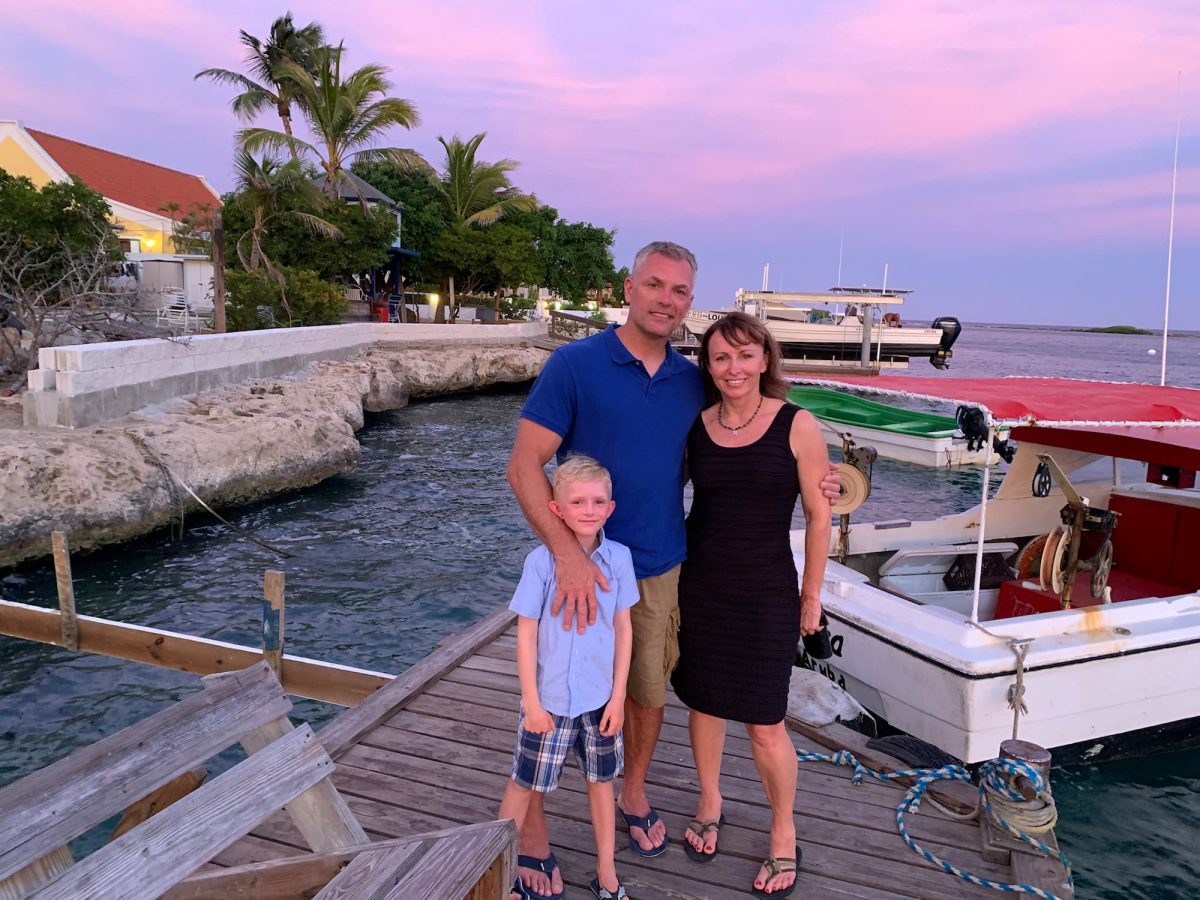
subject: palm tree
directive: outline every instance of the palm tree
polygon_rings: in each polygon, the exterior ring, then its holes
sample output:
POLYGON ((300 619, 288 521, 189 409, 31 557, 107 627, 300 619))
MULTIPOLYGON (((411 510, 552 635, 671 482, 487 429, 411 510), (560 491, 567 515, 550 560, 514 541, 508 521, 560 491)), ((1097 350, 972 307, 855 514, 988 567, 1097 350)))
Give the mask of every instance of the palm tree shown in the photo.
POLYGON ((464 143, 456 134, 448 141, 442 137, 437 138, 445 150, 444 169, 437 186, 451 224, 456 228, 480 227, 492 224, 509 212, 533 212, 538 206, 535 196, 525 194, 512 185, 508 175, 520 165, 512 159, 503 159, 493 163, 477 162, 475 157, 478 148, 487 132, 476 135, 464 143))
MULTIPOLYGON (((323 198, 295 160, 282 165, 279 160, 268 157, 258 160, 242 148, 235 154, 235 167, 237 171, 237 201, 251 218, 251 227, 239 237, 235 245, 239 260, 249 273, 262 268, 267 275, 282 285, 287 281, 285 275, 276 268, 264 250, 263 240, 268 222, 277 218, 292 218, 303 223, 315 234, 322 237, 340 239, 343 233, 334 225, 321 217, 282 206, 288 201, 297 201, 318 204, 323 198)), ((282 305, 290 319, 291 311, 284 291, 282 305)))
MULTIPOLYGON (((269 39, 265 42, 243 30, 240 34, 240 41, 247 49, 246 62, 250 76, 221 68, 210 68, 197 73, 194 78, 209 78, 219 83, 232 85, 242 91, 231 100, 232 111, 241 119, 250 121, 263 110, 273 105, 277 111, 286 135, 292 137, 291 108, 296 99, 291 83, 281 78, 283 63, 292 63, 311 74, 313 70, 313 57, 317 50, 325 45, 323 28, 315 21, 297 30, 290 12, 272 22, 269 39)), ((292 159, 297 158, 293 150, 292 159)))
MULTIPOLYGON (((520 164, 513 159, 504 159, 491 163, 475 160, 478 148, 487 132, 477 134, 465 142, 456 135, 449 140, 438 136, 446 154, 443 171, 435 184, 451 227, 461 230, 490 226, 510 212, 532 212, 538 208, 536 197, 522 192, 511 183, 509 176, 520 164)), ((454 289, 454 278, 451 274, 448 278, 448 295, 451 320, 457 315, 457 305, 454 289)), ((446 307, 440 305, 435 314, 435 321, 443 321, 446 307)))
POLYGON ((314 136, 314 143, 308 143, 286 133, 260 128, 245 128, 238 134, 242 144, 249 152, 286 148, 294 153, 302 150, 315 156, 324 173, 323 190, 330 199, 337 198, 339 184, 347 179, 352 163, 386 161, 407 168, 429 168, 414 150, 373 147, 392 125, 408 129, 419 123, 419 116, 410 101, 386 96, 392 86, 385 76, 388 70, 382 66, 372 64, 361 67, 343 78, 341 64, 343 46, 319 48, 313 55, 314 74, 294 62, 284 61, 280 71, 314 136))

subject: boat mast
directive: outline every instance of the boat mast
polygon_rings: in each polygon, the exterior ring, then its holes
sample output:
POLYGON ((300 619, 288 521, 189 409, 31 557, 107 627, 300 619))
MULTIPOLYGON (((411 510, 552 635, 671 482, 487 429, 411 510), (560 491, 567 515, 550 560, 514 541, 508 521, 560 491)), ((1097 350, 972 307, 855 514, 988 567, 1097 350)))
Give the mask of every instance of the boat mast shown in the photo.
POLYGON ((761 290, 765 292, 769 290, 769 263, 764 265, 761 290))
POLYGON ((1180 112, 1181 70, 1178 75, 1179 81, 1177 88, 1177 124, 1175 140, 1170 209, 1164 314, 1161 355, 1160 386, 1166 386, 1167 345, 1170 299, 1170 292, 1176 197, 1178 158, 1181 113, 1180 112))

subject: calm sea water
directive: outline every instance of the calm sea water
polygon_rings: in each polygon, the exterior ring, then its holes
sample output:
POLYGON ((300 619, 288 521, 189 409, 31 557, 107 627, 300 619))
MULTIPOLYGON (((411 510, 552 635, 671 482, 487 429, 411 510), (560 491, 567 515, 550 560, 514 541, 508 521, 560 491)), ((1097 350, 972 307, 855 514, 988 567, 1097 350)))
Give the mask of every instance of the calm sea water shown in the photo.
MULTIPOLYGON (((390 672, 402 672, 441 641, 507 601, 532 538, 507 490, 502 471, 524 393, 510 390, 426 402, 374 418, 362 433, 363 459, 359 470, 316 487, 227 514, 242 528, 296 554, 282 561, 205 517, 192 516, 182 541, 161 533, 118 548, 74 555, 73 563, 79 612, 251 645, 259 642, 262 571, 273 566, 287 573, 287 648, 293 653, 390 672)), ((1061 812, 1059 838, 1076 864, 1081 897, 1193 897, 1200 893, 1200 870, 1193 853, 1200 844, 1200 753, 1185 753, 1054 773, 1061 812)), ((197 688, 192 676, 0 637, 0 785, 129 724, 197 688)), ((967 326, 948 375, 1048 374, 1158 383, 1157 339, 999 326, 967 326)), ((981 487, 977 470, 936 471, 880 459, 871 499, 858 516, 862 520, 931 515, 975 504, 981 487)), ((0 598, 44 605, 56 604, 52 567, 40 563, 0 574, 0 598)), ((1171 341, 1168 383, 1200 388, 1200 336, 1185 336, 1171 341)), ((298 702, 297 716, 320 724, 337 710, 324 703, 298 702)), ((921 363, 912 373, 938 375, 921 363)))

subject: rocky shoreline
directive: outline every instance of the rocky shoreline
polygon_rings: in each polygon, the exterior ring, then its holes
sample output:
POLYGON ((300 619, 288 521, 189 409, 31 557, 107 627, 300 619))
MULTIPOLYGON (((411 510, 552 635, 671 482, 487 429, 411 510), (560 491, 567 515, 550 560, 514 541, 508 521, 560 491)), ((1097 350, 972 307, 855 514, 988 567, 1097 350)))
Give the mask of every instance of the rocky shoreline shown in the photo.
POLYGON ((50 554, 50 532, 66 531, 72 550, 111 544, 149 533, 201 507, 177 482, 182 481, 214 508, 226 507, 309 486, 357 467, 360 451, 355 432, 363 427, 365 413, 403 408, 411 398, 479 389, 493 384, 526 382, 536 377, 549 353, 531 346, 507 344, 490 346, 373 347, 351 360, 319 362, 296 374, 187 397, 140 411, 105 426, 74 430, 0 427, 0 569, 50 554))

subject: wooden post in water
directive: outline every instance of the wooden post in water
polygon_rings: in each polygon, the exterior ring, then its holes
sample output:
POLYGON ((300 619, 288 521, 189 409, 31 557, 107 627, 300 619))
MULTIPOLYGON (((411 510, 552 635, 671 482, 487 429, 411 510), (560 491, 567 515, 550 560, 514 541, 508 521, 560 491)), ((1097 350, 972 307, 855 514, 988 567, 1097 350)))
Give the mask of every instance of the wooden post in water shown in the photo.
POLYGON ((69 551, 65 533, 55 530, 52 534, 52 544, 56 578, 56 582, 60 611, 61 645, 73 651, 78 651, 78 626, 76 617, 69 551))
POLYGON ((263 621, 263 651, 265 659, 282 684, 282 665, 285 619, 285 577, 283 572, 276 570, 267 570, 264 580, 263 621))

